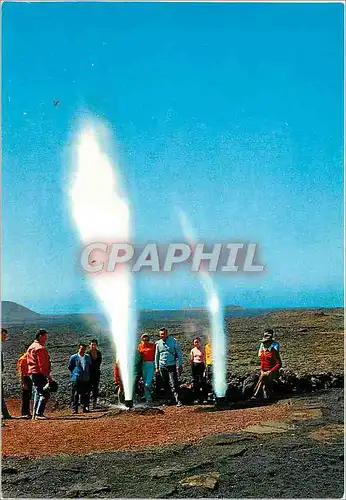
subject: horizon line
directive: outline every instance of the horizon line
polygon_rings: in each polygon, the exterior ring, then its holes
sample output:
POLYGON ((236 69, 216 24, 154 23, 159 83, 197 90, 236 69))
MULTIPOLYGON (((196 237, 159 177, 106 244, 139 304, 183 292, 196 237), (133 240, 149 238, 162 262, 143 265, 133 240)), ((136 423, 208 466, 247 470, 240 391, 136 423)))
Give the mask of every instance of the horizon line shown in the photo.
MULTIPOLYGON (((344 305, 316 305, 304 306, 300 305, 288 306, 262 306, 258 307, 254 306, 245 306, 228 304, 223 307, 226 313, 226 309, 231 308, 230 310, 238 311, 253 310, 280 310, 285 309, 289 310, 296 309, 328 309, 339 308, 344 309, 344 305)), ((57 316, 80 315, 98 315, 107 316, 107 314, 101 311, 59 312, 56 313, 52 312, 39 313, 20 303, 8 300, 1 300, 1 303, 8 302, 23 307, 40 316, 57 316)), ((167 308, 142 308, 138 309, 138 312, 158 312, 187 311, 208 311, 208 306, 185 306, 187 307, 167 308)))

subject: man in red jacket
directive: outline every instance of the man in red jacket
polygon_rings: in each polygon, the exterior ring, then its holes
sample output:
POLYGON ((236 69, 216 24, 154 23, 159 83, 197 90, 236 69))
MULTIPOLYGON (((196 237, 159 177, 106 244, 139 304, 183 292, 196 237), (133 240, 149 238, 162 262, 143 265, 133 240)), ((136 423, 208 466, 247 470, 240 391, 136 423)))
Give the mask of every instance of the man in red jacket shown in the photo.
POLYGON ((259 353, 261 376, 263 391, 264 399, 270 399, 272 395, 272 391, 273 381, 278 378, 280 368, 282 364, 279 352, 274 343, 272 331, 266 331, 261 342, 259 353))
POLYGON ((51 374, 51 364, 49 355, 45 344, 46 344, 48 337, 48 332, 41 328, 36 335, 36 339, 29 347, 27 351, 27 355, 28 373, 31 377, 34 389, 34 400, 33 419, 45 419, 44 412, 47 400, 49 399, 49 392, 45 388, 46 384, 52 381, 51 374))

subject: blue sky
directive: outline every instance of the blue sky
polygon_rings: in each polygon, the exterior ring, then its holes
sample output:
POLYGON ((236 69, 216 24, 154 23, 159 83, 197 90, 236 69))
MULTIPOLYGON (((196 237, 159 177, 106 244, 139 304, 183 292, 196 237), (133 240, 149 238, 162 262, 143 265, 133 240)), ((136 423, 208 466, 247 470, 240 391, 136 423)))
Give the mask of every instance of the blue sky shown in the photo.
MULTIPOLYGON (((40 312, 70 312, 98 310, 90 290, 78 269, 79 241, 70 217, 66 198, 67 158, 75 123, 86 110, 106 121, 112 129, 132 205, 138 243, 179 241, 183 239, 174 207, 186 210, 202 241, 252 241, 260 244, 262 261, 268 272, 259 276, 234 275, 216 278, 225 303, 254 307, 321 306, 341 305, 343 292, 343 124, 343 4, 238 4, 96 3, 88 4, 36 3, 4 3, 3 8, 3 75, 2 114, 3 126, 2 299, 16 301, 40 312), (62 101, 57 108, 52 105, 54 98, 62 101)), ((167 276, 142 276, 136 281, 139 307, 168 308, 203 304, 203 294, 197 279, 184 271, 167 276)))

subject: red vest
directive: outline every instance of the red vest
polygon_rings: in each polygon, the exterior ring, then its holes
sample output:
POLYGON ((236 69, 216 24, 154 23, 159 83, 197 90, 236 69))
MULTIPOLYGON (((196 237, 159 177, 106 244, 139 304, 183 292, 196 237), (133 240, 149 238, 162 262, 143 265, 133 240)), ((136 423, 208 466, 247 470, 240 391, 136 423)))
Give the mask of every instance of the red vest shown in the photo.
POLYGON ((266 371, 277 371, 280 367, 280 363, 277 356, 276 351, 273 347, 269 350, 262 348, 260 352, 260 366, 261 370, 266 371))

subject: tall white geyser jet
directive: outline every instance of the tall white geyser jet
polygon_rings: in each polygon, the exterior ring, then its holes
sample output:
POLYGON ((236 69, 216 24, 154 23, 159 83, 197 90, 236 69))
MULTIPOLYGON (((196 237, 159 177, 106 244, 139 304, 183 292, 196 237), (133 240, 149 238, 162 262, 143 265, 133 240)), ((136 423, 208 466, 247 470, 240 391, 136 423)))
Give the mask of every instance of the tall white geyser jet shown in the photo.
MULTIPOLYGON (((224 320, 223 307, 221 303, 217 288, 208 272, 200 266, 198 274, 200 280, 206 295, 207 305, 211 331, 213 368, 213 387, 217 398, 224 398, 227 389, 226 374, 226 338, 224 330, 224 320)), ((195 233, 186 215, 183 211, 178 211, 182 229, 185 237, 191 248, 196 246, 196 238, 195 233)))
MULTIPOLYGON (((126 198, 120 182, 120 171, 118 165, 109 158, 102 148, 102 144, 109 145, 109 134, 104 125, 96 125, 90 121, 82 127, 75 141, 73 151, 73 172, 71 180, 69 194, 72 214, 83 245, 86 246, 94 242, 101 242, 108 245, 114 243, 129 243, 131 235, 129 202, 126 198)), ((134 358, 136 339, 136 316, 134 290, 131 269, 125 263, 117 266, 116 271, 109 273, 101 271, 88 275, 88 281, 101 304, 109 322, 113 340, 115 344, 126 400, 132 402, 134 379, 134 358)), ((100 257, 95 253, 94 257, 90 256, 89 263, 101 266, 100 257)))

